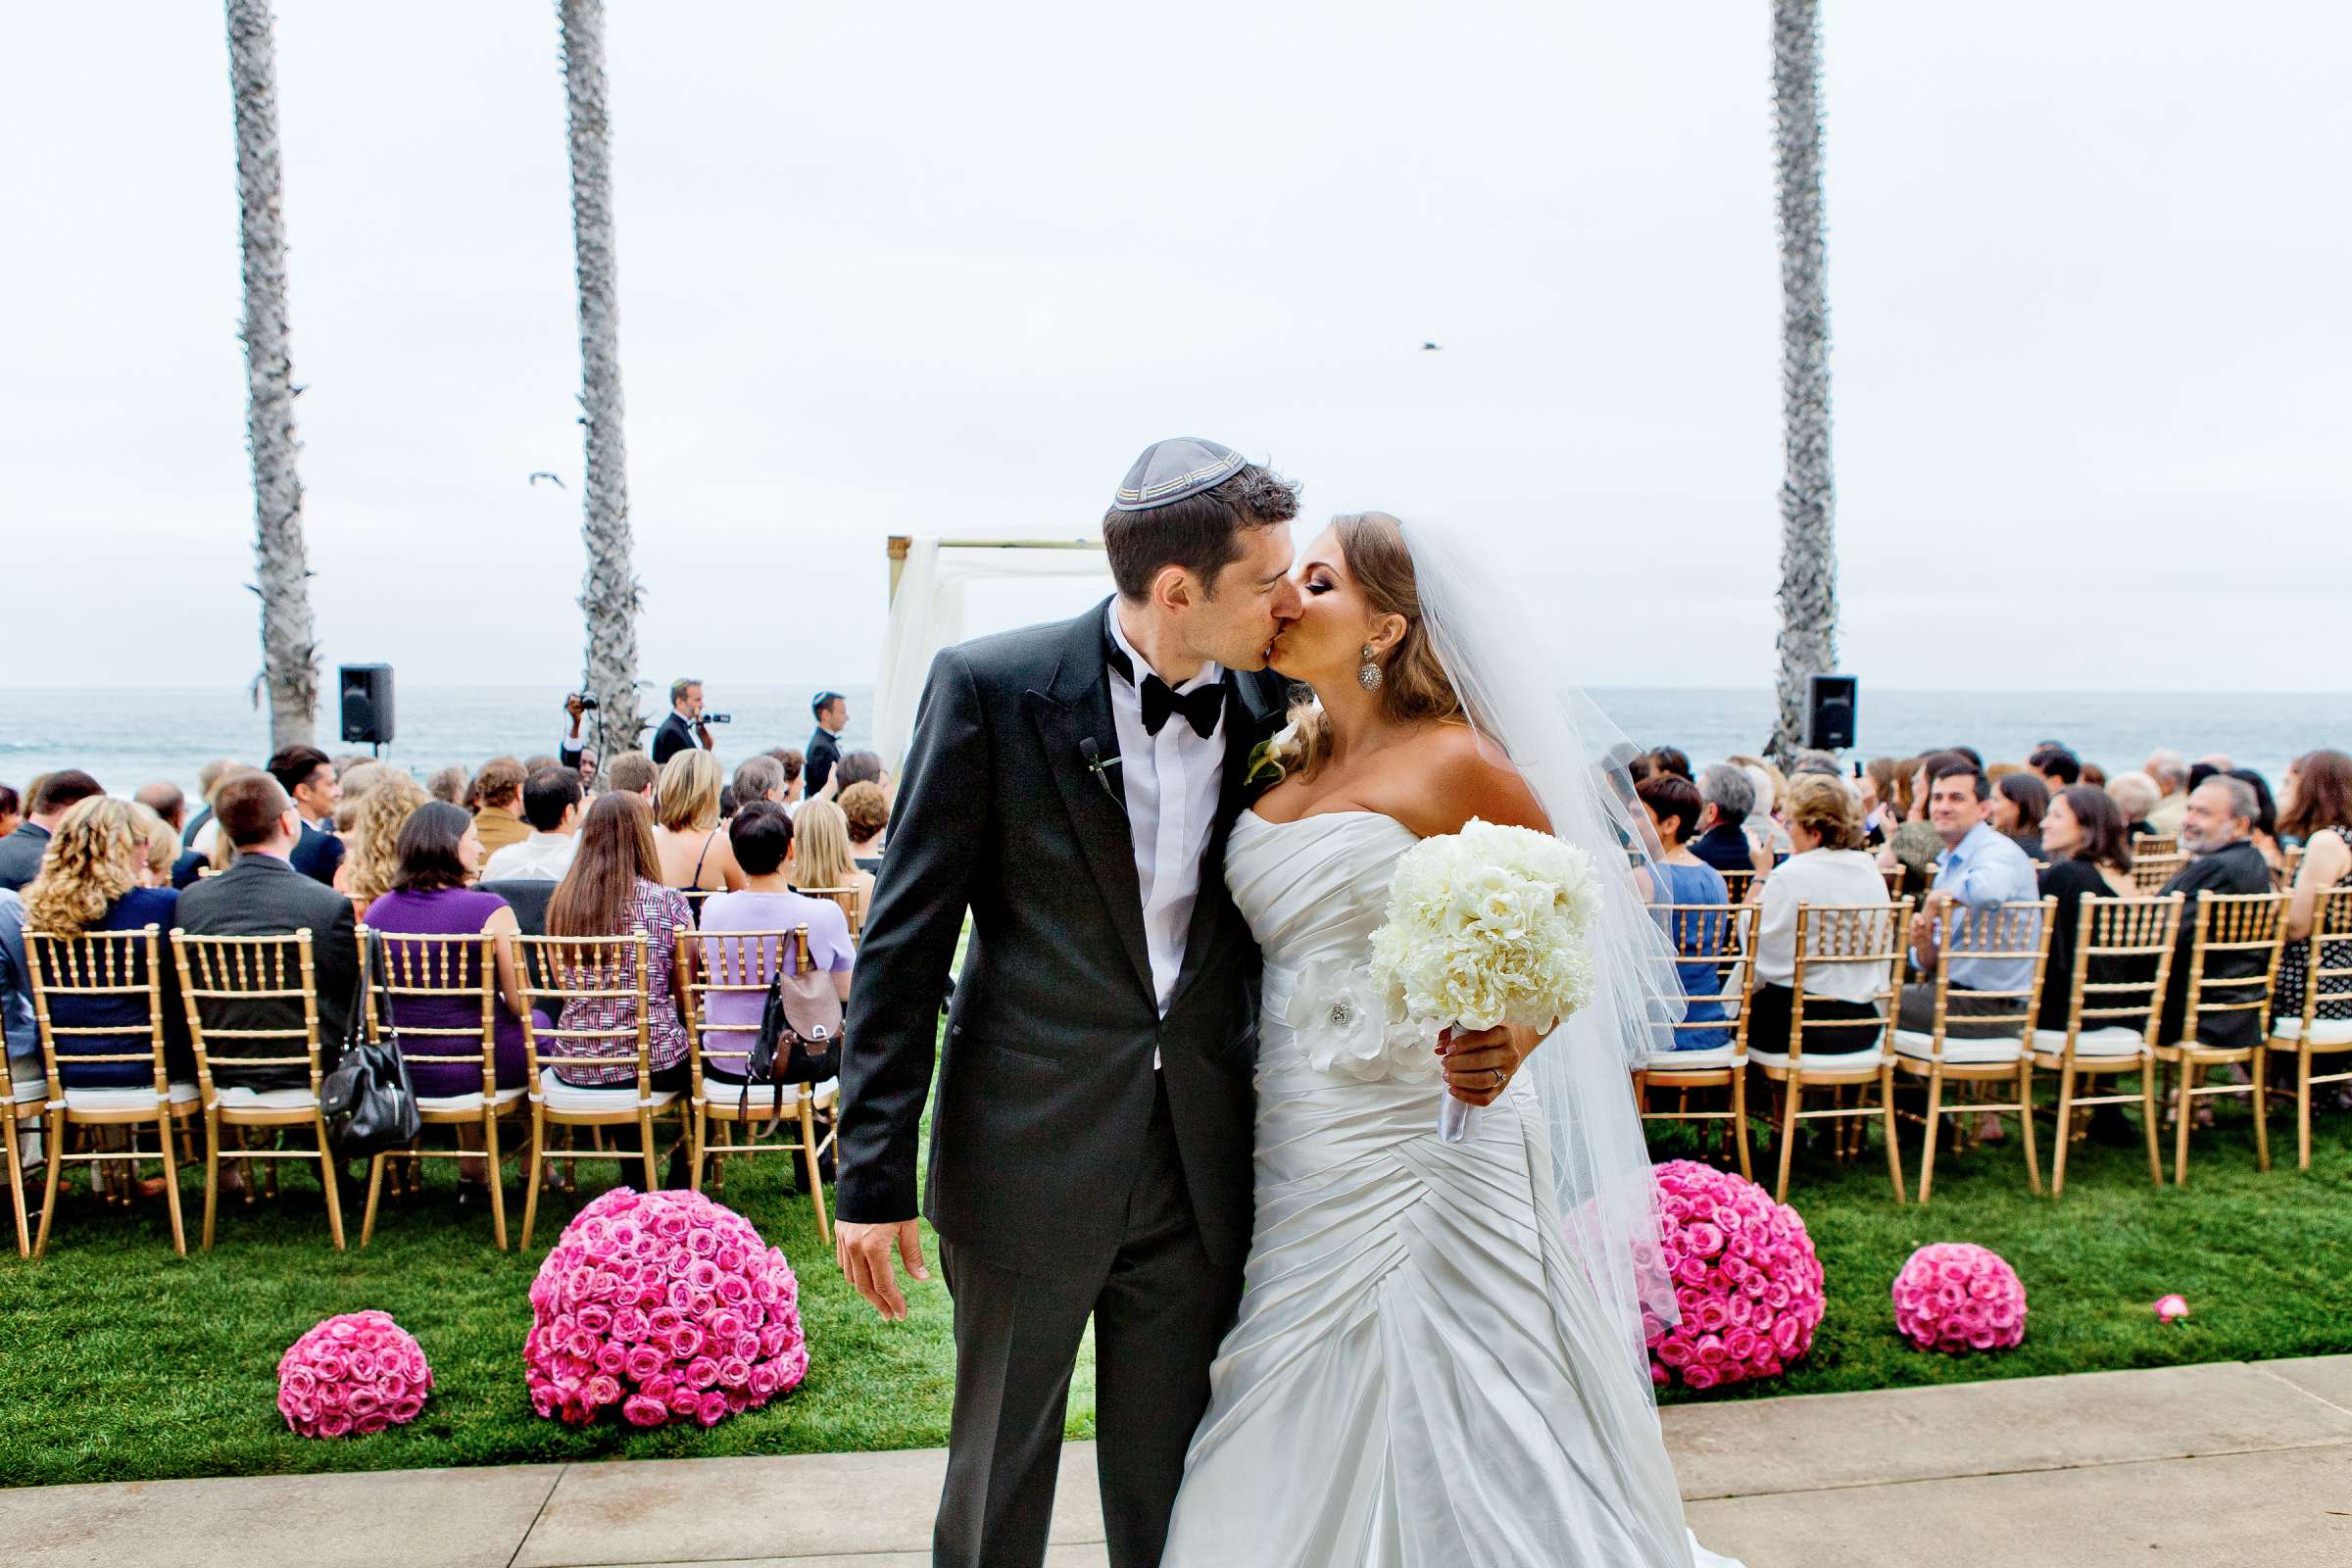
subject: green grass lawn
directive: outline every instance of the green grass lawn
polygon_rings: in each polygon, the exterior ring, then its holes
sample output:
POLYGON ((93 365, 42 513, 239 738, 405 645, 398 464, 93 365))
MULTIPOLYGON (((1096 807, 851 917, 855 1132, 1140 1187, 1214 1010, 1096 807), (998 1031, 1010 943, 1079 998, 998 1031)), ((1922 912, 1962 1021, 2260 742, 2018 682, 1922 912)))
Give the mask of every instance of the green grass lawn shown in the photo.
MULTIPOLYGON (((723 1197, 786 1250, 800 1275, 811 1369, 798 1393, 712 1428, 571 1428, 534 1416, 525 1397, 520 1354, 535 1265, 579 1201, 559 1196, 543 1209, 532 1254, 492 1250, 486 1208, 459 1205, 446 1162, 423 1197, 388 1205, 370 1249, 356 1249, 361 1204, 346 1192, 352 1251, 331 1250, 316 1187, 290 1167, 276 1201, 225 1204, 216 1251, 174 1259, 160 1199, 114 1210, 70 1188, 43 1261, 0 1257, 0 1478, 13 1485, 203 1475, 899 1447, 945 1443, 951 1391, 950 1304, 943 1285, 915 1287, 909 1322, 887 1326, 850 1293, 815 1241, 813 1218, 773 1158, 733 1165, 723 1197), (424 1345, 438 1384, 419 1421, 372 1437, 312 1442, 289 1435, 274 1409, 274 1363, 286 1345, 322 1315, 369 1306, 387 1309, 424 1345)), ((1830 1307, 1810 1355, 1774 1385, 1709 1393, 1706 1398, 1840 1391, 2106 1368, 2352 1351, 2352 1121, 2325 1121, 2313 1171, 2283 1167, 2256 1175, 2247 1122, 2226 1109, 2223 1129, 2198 1138, 2188 1191, 2151 1192, 2137 1152, 2079 1148, 2062 1204, 2029 1197, 2014 1144, 1940 1160, 1933 1207, 1891 1205, 1881 1159, 1841 1168, 1812 1150, 1802 1152, 1791 1198, 1807 1219, 1827 1269, 1830 1307), (1893 1335, 1887 1284, 1914 1246, 1937 1240, 1974 1240, 2002 1251, 2024 1276, 2032 1308, 2026 1344, 2007 1354, 1950 1358, 1915 1352, 1893 1335), (2157 1325, 2147 1303, 2177 1290, 2192 1304, 2185 1323, 2157 1325)), ((1092 1432, 1090 1357, 1084 1357, 1070 1406, 1073 1437, 1092 1432)), ((603 1166, 581 1166, 581 1200, 601 1190, 603 1166)), ((1656 1139, 1660 1158, 1679 1152, 1669 1129, 1656 1139)), ((191 1187, 188 1216, 193 1239, 201 1188, 191 1187)))

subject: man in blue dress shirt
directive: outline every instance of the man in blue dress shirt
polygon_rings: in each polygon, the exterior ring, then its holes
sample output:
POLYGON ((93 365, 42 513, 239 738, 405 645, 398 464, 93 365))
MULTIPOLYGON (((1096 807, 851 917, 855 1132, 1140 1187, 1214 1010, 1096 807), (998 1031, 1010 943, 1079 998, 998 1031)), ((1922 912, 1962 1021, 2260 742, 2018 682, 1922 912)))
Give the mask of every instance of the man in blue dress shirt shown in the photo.
MULTIPOLYGON (((1989 825, 1987 808, 1990 786, 1980 766, 1962 756, 1950 753, 1931 770, 1929 817, 1945 847, 1938 858, 1936 880, 1913 920, 1912 953, 1923 971, 1937 965, 1939 941, 1955 905, 1962 910, 1951 940, 1962 949, 1983 949, 1993 943, 1992 908, 2004 903, 2033 902, 2040 897, 2034 865, 2015 843, 1989 825)), ((2020 957, 1952 958, 1946 1012, 1946 1038, 2015 1036, 2022 1026, 2013 1021, 1989 1024, 1971 1022, 1971 1014, 2024 1012, 2027 1003, 2020 997, 1976 997, 1973 992, 2023 992, 2031 985, 2034 959, 2030 950, 2020 957)), ((1932 983, 1907 987, 1900 1004, 1899 1027, 1925 1033, 1934 1028, 1935 993, 1932 983)))

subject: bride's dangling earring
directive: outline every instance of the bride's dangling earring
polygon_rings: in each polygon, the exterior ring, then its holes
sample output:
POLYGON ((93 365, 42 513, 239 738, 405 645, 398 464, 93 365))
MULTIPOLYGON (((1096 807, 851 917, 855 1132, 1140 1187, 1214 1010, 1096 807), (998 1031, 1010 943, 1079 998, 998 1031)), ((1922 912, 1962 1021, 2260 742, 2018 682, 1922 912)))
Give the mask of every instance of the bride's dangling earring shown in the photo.
POLYGON ((1382 684, 1383 672, 1378 663, 1374 662, 1374 651, 1368 643, 1360 649, 1361 663, 1357 673, 1359 684, 1366 691, 1377 690, 1382 684))

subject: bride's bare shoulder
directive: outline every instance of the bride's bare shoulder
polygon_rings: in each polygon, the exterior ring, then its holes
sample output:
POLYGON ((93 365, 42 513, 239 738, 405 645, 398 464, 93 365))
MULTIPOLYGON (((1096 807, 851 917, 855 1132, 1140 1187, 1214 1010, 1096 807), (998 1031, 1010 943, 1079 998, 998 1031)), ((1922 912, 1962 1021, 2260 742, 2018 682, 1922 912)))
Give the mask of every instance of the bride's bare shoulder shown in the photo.
POLYGON ((1437 725, 1413 743, 1406 760, 1413 773, 1412 785, 1395 814, 1418 836, 1429 837, 1454 833, 1474 817, 1494 823, 1525 826, 1547 832, 1551 828, 1532 791, 1496 747, 1460 722, 1437 725))

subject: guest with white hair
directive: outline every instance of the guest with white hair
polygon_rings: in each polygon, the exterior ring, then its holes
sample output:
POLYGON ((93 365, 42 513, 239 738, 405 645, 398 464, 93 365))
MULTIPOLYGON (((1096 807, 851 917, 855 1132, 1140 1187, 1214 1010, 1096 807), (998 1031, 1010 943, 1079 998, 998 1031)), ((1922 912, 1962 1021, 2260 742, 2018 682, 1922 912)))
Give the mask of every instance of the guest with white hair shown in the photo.
POLYGON ((1756 785, 1743 768, 1728 763, 1715 763, 1701 770, 1696 781, 1702 805, 1694 834, 1687 842, 1691 854, 1720 872, 1751 873, 1771 868, 1769 853, 1760 855, 1741 825, 1755 809, 1756 785))
MULTIPOLYGON (((2190 858, 2160 891, 2185 895, 2180 929, 2164 1009, 2164 1040, 2175 1041, 2184 1019, 2198 899, 2202 894, 2238 895, 2267 893, 2273 888, 2271 868, 2251 839, 2260 805, 2252 785, 2226 773, 2206 778, 2187 798, 2180 839, 2190 858)), ((2263 1020, 2251 1009, 2200 1016, 2199 1040, 2220 1049, 2247 1049, 2262 1042, 2263 1020)), ((2224 952, 2208 956, 2206 977, 2260 979, 2267 959, 2258 952, 2224 952)), ((2226 991, 2207 995, 2213 1003, 2238 1000, 2226 991)))
POLYGON ((2149 755, 2141 769, 2157 785, 2160 801, 2145 816, 2152 830, 2162 836, 2179 837, 2187 808, 2188 767, 2180 753, 2168 749, 2158 749, 2149 755))
POLYGON ((2129 836, 2135 838, 2155 835, 2157 830, 2148 819, 2164 794, 2156 780, 2145 772, 2132 771, 2120 774, 2108 782, 2105 788, 2125 819, 2129 836))

